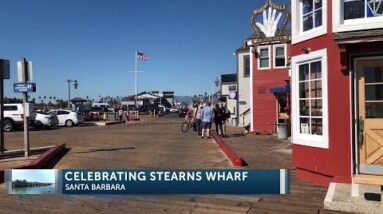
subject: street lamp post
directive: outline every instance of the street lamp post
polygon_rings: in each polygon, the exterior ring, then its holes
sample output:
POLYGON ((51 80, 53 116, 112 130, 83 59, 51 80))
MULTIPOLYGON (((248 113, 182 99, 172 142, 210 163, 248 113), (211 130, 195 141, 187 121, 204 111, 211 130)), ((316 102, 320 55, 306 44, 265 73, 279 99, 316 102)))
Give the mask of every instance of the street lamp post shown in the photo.
POLYGON ((78 85, 78 81, 76 80, 72 80, 68 79, 67 81, 68 85, 68 109, 71 110, 70 95, 70 84, 73 83, 74 83, 74 89, 77 89, 78 85))

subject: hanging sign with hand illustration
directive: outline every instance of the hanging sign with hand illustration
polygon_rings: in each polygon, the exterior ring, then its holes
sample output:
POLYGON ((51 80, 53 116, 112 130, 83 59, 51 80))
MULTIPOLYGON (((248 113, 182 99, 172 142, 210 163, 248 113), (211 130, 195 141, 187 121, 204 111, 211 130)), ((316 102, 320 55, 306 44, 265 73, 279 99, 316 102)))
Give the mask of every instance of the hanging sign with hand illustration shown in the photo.
POLYGON ((266 38, 270 38, 278 36, 284 36, 284 30, 286 27, 290 18, 290 14, 286 6, 287 5, 278 5, 271 1, 273 0, 268 0, 262 7, 257 9, 253 11, 253 14, 251 18, 251 24, 256 34, 256 38, 262 38, 262 33, 266 38), (262 23, 256 21, 257 17, 261 14, 263 19, 262 23), (284 15, 284 20, 282 24, 278 25, 281 19, 284 15))

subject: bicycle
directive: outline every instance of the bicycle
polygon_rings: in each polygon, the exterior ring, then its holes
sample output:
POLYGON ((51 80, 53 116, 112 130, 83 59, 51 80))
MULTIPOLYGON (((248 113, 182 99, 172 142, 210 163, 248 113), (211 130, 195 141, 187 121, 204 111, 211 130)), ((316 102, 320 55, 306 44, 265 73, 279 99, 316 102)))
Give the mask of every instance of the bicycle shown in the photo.
POLYGON ((181 131, 184 133, 186 133, 189 129, 194 127, 194 124, 189 120, 181 124, 181 131))

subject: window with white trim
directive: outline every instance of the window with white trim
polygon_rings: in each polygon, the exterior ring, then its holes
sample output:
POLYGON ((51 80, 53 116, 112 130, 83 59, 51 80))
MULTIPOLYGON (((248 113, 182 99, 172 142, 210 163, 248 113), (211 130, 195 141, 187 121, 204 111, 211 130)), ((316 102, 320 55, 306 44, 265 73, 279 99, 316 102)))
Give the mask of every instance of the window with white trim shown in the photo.
POLYGON ((270 46, 259 46, 258 49, 258 63, 259 69, 269 69, 271 67, 270 64, 270 46))
POLYGON ((328 148, 328 120, 327 75, 327 49, 321 50, 293 57, 292 60, 292 121, 293 143, 303 145, 321 148, 328 148))
POLYGON ((383 15, 383 1, 381 0, 343 0, 343 20, 349 20, 353 19, 366 18, 379 17, 383 15))
POLYGON ((299 120, 300 134, 323 135, 323 125, 322 102, 322 76, 321 61, 312 61, 300 65, 298 70, 299 74, 299 114, 299 120))
POLYGON ((302 13, 301 21, 302 31, 304 32, 322 26, 322 21, 323 13, 322 0, 302 0, 302 13))
POLYGON ((243 58, 244 67, 243 65, 244 70, 243 72, 244 74, 245 79, 246 77, 250 77, 250 55, 244 55, 243 58))
POLYGON ((295 0, 291 1, 292 31, 292 43, 295 44, 301 42, 323 35, 327 33, 327 0, 295 0))
POLYGON ((332 1, 333 15, 333 32, 342 32, 360 30, 375 29, 382 28, 383 22, 383 0, 341 0, 337 1, 332 1))
POLYGON ((286 66, 286 44, 283 44, 279 45, 275 45, 273 46, 274 64, 274 68, 285 68, 286 66))

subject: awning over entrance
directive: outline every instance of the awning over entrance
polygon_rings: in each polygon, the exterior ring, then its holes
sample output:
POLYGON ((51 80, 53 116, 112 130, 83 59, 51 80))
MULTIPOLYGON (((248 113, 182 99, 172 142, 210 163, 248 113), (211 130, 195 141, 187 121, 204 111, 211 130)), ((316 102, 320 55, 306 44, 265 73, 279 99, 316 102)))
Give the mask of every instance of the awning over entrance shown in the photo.
POLYGON ((274 87, 270 89, 270 92, 274 94, 282 94, 289 93, 290 91, 290 85, 285 85, 287 86, 274 87))

